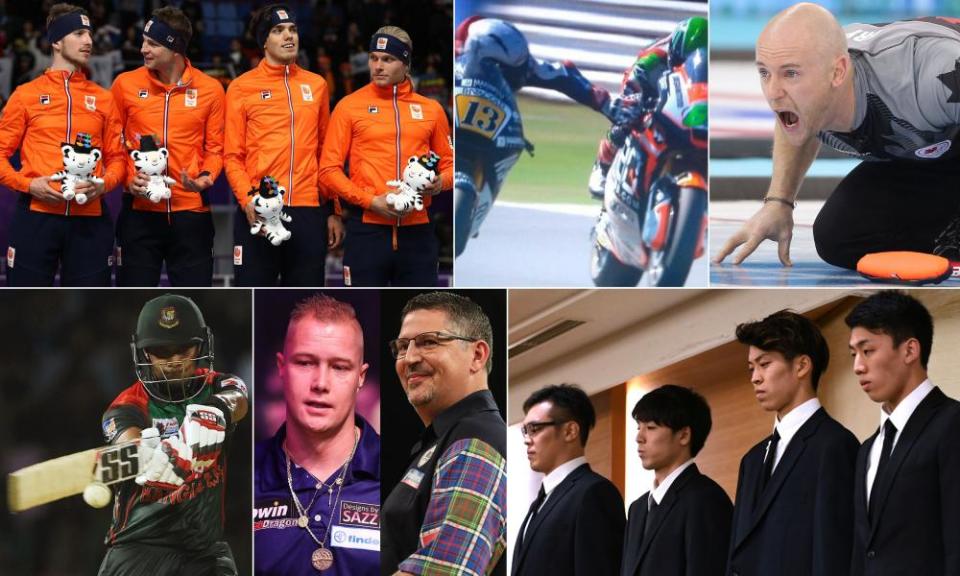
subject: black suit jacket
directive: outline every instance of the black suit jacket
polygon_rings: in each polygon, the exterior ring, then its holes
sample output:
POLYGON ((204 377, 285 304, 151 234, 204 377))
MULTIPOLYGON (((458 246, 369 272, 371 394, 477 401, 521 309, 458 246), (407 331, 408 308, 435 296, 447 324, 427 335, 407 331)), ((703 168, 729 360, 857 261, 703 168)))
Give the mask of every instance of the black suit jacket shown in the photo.
POLYGON ((850 574, 854 576, 875 576, 913 574, 952 576, 960 575, 960 403, 944 395, 940 388, 934 388, 917 407, 900 433, 886 466, 873 485, 874 523, 869 520, 866 493, 866 473, 869 454, 879 430, 861 446, 857 460, 854 500, 855 510, 855 528, 854 549, 850 574))
POLYGON ((821 408, 810 417, 793 436, 762 494, 758 494, 767 439, 750 449, 741 461, 734 513, 727 573, 733 576, 847 576, 852 545, 854 472, 858 442, 852 433, 833 419, 821 408))
POLYGON ((573 471, 554 489, 528 527, 521 547, 514 545, 511 575, 587 576, 615 575, 620 567, 625 520, 623 499, 615 486, 607 479, 591 470, 587 463, 573 471))
POLYGON ((645 533, 648 492, 632 503, 630 508, 620 576, 722 576, 725 572, 730 534, 730 524, 733 508, 730 498, 716 482, 699 472, 694 463, 686 469, 675 479, 652 516, 649 528, 645 533))

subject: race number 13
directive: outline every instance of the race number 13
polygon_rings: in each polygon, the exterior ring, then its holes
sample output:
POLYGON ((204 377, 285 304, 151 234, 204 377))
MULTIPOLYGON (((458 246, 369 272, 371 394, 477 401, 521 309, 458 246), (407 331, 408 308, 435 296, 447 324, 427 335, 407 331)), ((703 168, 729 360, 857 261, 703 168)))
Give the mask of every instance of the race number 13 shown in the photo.
POLYGON ((472 95, 458 94, 456 98, 456 103, 458 127, 475 132, 491 139, 495 137, 504 123, 507 116, 503 110, 488 99, 472 95))

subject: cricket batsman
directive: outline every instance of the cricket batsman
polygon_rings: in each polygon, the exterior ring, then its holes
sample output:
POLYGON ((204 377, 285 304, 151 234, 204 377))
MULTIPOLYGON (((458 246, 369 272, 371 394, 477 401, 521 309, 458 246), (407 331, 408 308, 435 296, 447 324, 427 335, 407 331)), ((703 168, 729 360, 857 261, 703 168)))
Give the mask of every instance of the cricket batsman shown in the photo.
POLYGON ((141 310, 131 344, 137 380, 114 400, 103 416, 102 427, 107 444, 141 439, 139 450, 140 476, 116 486, 112 524, 106 537, 107 552, 100 567, 99 576, 234 575, 238 573, 229 545, 222 540, 227 446, 238 421, 246 415, 248 408, 246 384, 237 376, 213 371, 213 334, 196 303, 184 296, 168 294, 149 300, 141 310))

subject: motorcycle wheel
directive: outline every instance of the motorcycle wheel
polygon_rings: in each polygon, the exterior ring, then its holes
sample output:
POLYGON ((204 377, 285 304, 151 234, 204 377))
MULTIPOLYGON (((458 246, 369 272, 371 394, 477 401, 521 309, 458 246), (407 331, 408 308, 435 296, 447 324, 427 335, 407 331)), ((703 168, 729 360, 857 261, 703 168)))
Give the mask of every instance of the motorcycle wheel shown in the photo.
POLYGON ((472 227, 474 207, 476 203, 476 194, 459 188, 455 188, 454 193, 454 218, 455 240, 455 257, 459 257, 463 252, 468 241, 472 227))
POLYGON ((619 261, 614 254, 602 246, 594 239, 592 243, 593 247, 591 255, 590 271, 592 280, 596 286, 605 287, 629 287, 636 286, 642 274, 640 269, 626 265, 619 261))
POLYGON ((701 188, 680 188, 674 220, 671 224, 671 233, 663 251, 651 253, 647 271, 647 280, 654 286, 683 286, 689 273, 702 229, 702 221, 707 209, 707 193, 701 188))

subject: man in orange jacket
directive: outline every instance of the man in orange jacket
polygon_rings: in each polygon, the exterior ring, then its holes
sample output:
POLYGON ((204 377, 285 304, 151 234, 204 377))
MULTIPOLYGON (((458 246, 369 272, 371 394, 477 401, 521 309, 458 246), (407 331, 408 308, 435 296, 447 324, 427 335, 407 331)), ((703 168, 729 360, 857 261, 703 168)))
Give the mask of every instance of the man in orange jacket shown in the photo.
POLYGON ((279 277, 283 286, 324 286, 326 249, 338 247, 343 238, 343 226, 339 216, 331 213, 329 200, 317 177, 320 148, 329 118, 329 91, 322 77, 297 66, 298 33, 294 14, 283 4, 269 4, 253 15, 251 26, 265 55, 258 66, 235 79, 227 89, 224 169, 239 205, 234 230, 234 267, 236 284, 242 286, 273 286, 279 277), (265 176, 271 176, 285 189, 284 210, 293 220, 285 224, 293 236, 278 246, 274 246, 264 237, 251 235, 250 228, 257 220, 250 194, 265 176))
POLYGON ((88 61, 92 50, 92 32, 89 15, 79 7, 63 3, 52 6, 47 19, 47 35, 53 50, 51 66, 40 77, 18 87, 11 96, 0 118, 0 183, 21 194, 10 225, 7 253, 7 280, 9 286, 52 286, 59 267, 61 286, 109 286, 113 244, 112 223, 101 196, 118 185, 123 178, 125 169, 120 141, 120 125, 111 94, 86 78, 82 70, 88 61), (74 142, 88 144, 100 151, 101 156, 93 175, 103 179, 103 183, 77 182, 75 192, 86 194, 87 202, 67 201, 52 176, 64 169, 64 160, 75 157, 74 142), (19 149, 21 169, 14 169, 9 160, 19 149))
POLYGON ((447 117, 439 103, 414 92, 409 74, 412 43, 408 34, 400 28, 389 26, 380 29, 372 36, 369 52, 371 83, 342 99, 334 110, 324 143, 320 169, 321 182, 343 199, 361 208, 363 215, 353 214, 348 218, 344 263, 344 284, 360 286, 431 286, 437 283, 438 243, 426 209, 430 202, 430 196, 452 187, 453 149, 447 117), (431 150, 440 155, 439 175, 424 197, 424 209, 398 213, 386 201, 386 194, 391 191, 386 182, 401 179, 409 157, 426 155, 431 150), (346 162, 349 166, 349 178, 343 169, 346 162))
POLYGON ((155 286, 159 284, 162 266, 166 260, 168 278, 172 286, 210 286, 212 282, 214 226, 206 191, 221 172, 224 122, 224 90, 220 83, 192 66, 184 55, 193 32, 190 20, 177 8, 168 6, 155 10, 144 27, 141 51, 145 64, 138 69, 118 75, 111 89, 123 124, 127 153, 126 190, 116 232, 117 285, 122 286, 155 286), (145 195, 149 177, 137 169, 129 151, 142 150, 148 136, 168 150, 166 174, 178 181, 170 186, 171 198, 154 203, 145 195))

